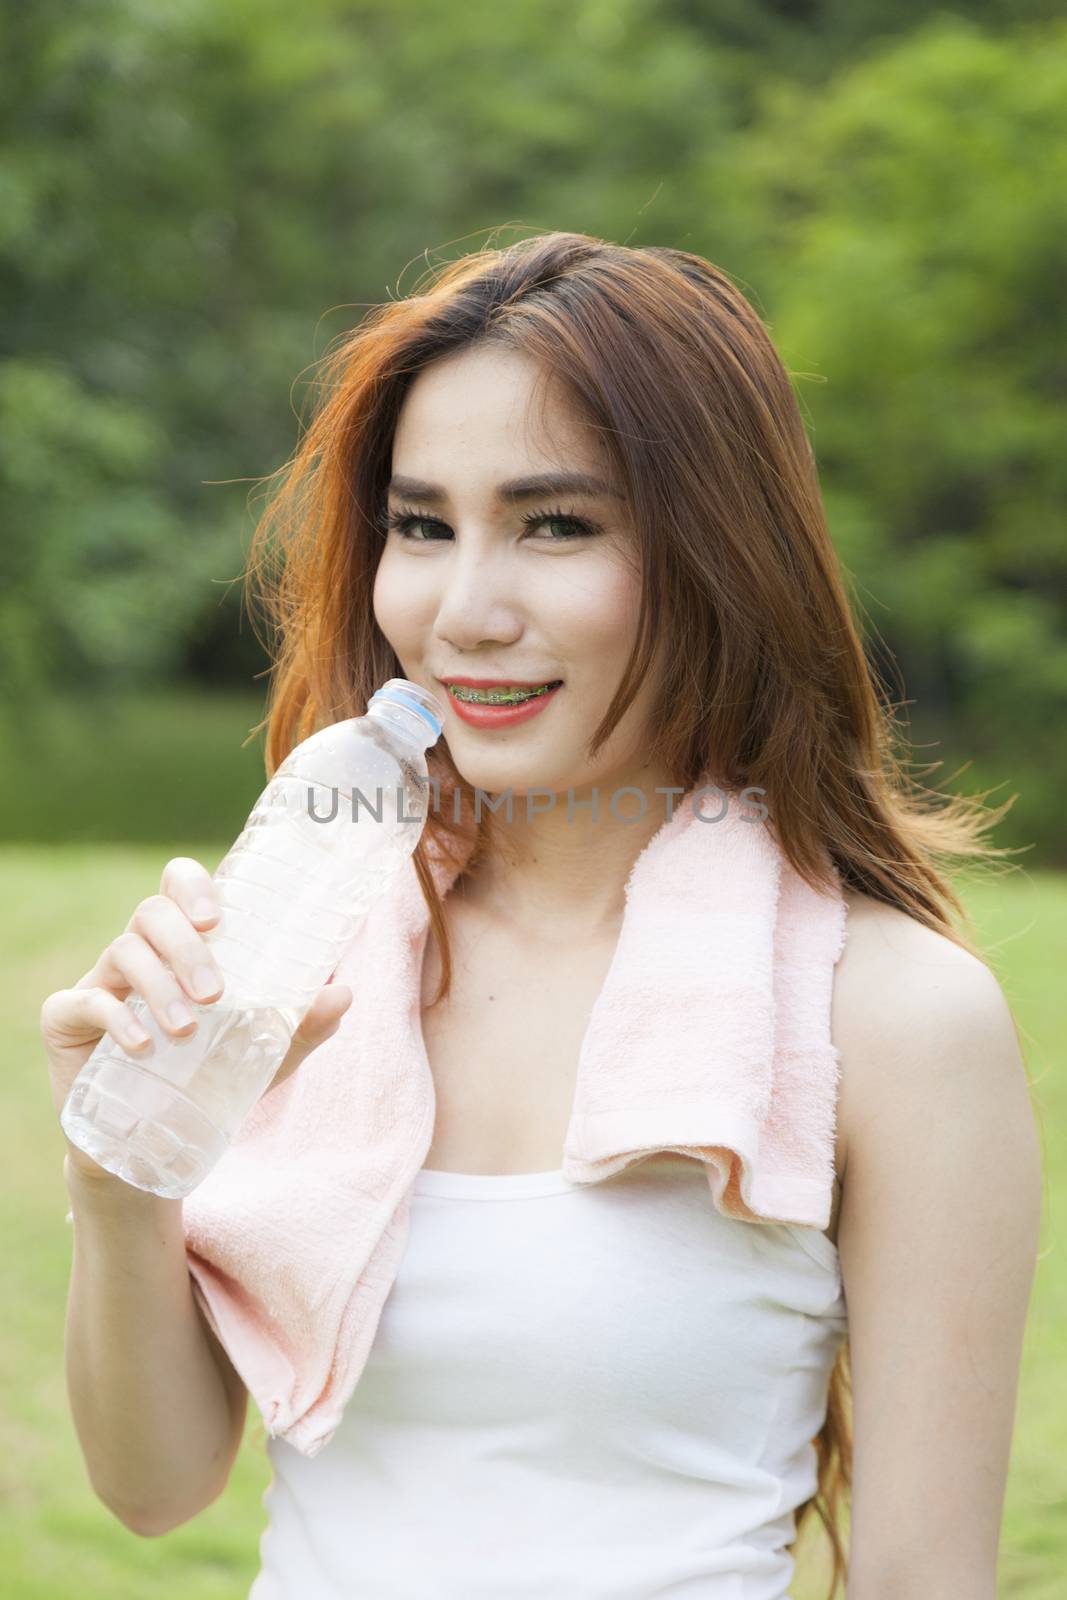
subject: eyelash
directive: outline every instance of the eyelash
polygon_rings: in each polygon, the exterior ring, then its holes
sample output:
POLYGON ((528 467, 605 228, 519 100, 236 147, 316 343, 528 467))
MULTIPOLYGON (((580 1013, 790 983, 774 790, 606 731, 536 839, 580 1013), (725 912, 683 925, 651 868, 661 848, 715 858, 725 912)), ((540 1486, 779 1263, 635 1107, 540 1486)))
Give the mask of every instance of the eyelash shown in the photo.
MULTIPOLYGON (((543 522, 558 522, 566 524, 575 530, 565 538, 554 538, 550 542, 562 544, 570 542, 574 539, 593 536, 603 531, 600 527, 586 519, 566 514, 559 510, 542 510, 525 513, 520 520, 527 527, 536 526, 543 522)), ((434 539, 419 539, 411 538, 411 528, 418 524, 448 527, 441 519, 420 515, 413 511, 386 512, 381 523, 384 534, 394 530, 401 538, 409 538, 415 543, 444 542, 434 539)))

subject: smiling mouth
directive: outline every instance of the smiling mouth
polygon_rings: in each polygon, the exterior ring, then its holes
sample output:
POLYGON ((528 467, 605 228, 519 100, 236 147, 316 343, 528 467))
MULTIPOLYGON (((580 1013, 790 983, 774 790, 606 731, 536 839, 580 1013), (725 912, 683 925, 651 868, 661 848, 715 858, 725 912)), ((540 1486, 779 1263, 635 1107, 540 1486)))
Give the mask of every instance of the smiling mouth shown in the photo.
POLYGON ((556 680, 533 689, 510 688, 506 686, 495 686, 484 689, 476 689, 471 687, 451 684, 447 685, 448 693, 455 699, 469 703, 496 705, 508 705, 519 704, 531 699, 543 696, 562 685, 562 680, 556 680))

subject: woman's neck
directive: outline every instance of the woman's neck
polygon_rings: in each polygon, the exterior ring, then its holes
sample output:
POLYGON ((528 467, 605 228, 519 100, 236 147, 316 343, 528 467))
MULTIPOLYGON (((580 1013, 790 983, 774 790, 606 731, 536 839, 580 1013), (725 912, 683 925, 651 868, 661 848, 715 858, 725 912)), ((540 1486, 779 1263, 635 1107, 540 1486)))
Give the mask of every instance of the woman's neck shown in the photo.
POLYGON ((566 793, 556 796, 556 805, 527 819, 523 797, 513 799, 511 822, 503 810, 493 816, 493 835, 481 859, 457 878, 452 890, 466 907, 479 911, 502 926, 548 935, 582 933, 591 937, 617 929, 625 906, 625 885, 640 852, 676 811, 682 796, 655 791, 672 786, 669 777, 644 775, 641 783, 598 784, 596 817, 584 802, 591 800, 591 790, 574 791, 570 817, 566 793), (620 793, 613 811, 610 801, 618 789, 639 788, 644 796, 644 812, 635 793, 620 793))

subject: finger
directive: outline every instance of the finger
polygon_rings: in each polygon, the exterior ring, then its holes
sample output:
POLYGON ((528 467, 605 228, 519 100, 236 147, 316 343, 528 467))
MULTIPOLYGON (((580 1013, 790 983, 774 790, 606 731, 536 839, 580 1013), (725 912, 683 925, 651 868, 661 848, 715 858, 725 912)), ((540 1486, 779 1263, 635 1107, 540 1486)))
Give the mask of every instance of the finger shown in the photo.
POLYGON ((179 856, 167 862, 161 875, 160 893, 173 899, 184 912, 190 921, 198 926, 208 926, 218 918, 220 907, 219 890, 207 868, 194 858, 179 856))
MULTIPOLYGON (((138 933, 174 969, 189 996, 199 1003, 208 1003, 222 992, 224 980, 205 937, 189 924, 198 920, 209 930, 220 914, 218 890, 205 868, 191 858, 176 858, 164 868, 163 881, 171 883, 180 900, 162 893, 146 897, 135 908, 124 931, 138 933)), ((77 982, 76 987, 109 986, 125 996, 132 986, 117 979, 114 964, 106 951, 77 982)))
POLYGON ((319 991, 293 1036, 292 1044, 308 1051, 332 1034, 352 999, 351 991, 345 985, 329 984, 319 991))
POLYGON ((294 1034, 288 1051, 267 1092, 287 1080, 314 1050, 337 1032, 342 1016, 352 1001, 352 992, 343 984, 327 984, 319 993, 294 1034))
POLYGON ((174 974, 165 967, 157 951, 137 933, 127 931, 116 938, 103 952, 97 964, 97 985, 111 991, 118 989, 136 990, 162 1029, 173 1036, 187 1036, 193 1032, 197 1024, 196 1016, 174 974))
POLYGON ((224 976, 205 937, 192 926, 188 916, 176 901, 164 894, 147 896, 134 911, 127 931, 139 935, 171 969, 189 997, 202 1005, 220 996, 224 986, 224 976))
POLYGON ((40 1025, 49 1065, 49 1083, 56 1115, 61 1118, 65 1104, 84 1062, 84 1049, 96 1047, 106 1036, 121 1050, 134 1057, 149 1043, 148 1037, 123 1001, 104 988, 74 988, 57 991, 47 997, 41 1008, 40 1025), (74 1052, 73 1057, 65 1055, 65 1051, 74 1052))
POLYGON ((46 1044, 59 1048, 77 1047, 96 1042, 106 1031, 119 1046, 126 1049, 141 1049, 149 1041, 149 1036, 123 1001, 104 987, 80 987, 53 992, 46 998, 41 1008, 40 1027, 46 1044))

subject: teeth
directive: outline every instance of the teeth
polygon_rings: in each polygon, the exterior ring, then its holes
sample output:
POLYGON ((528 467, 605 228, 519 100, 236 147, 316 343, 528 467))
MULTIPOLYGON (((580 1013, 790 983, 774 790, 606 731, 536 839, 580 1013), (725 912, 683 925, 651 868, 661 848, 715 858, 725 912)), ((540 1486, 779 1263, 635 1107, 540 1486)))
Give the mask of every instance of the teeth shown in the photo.
POLYGON ((542 696, 550 691, 555 685, 547 684, 532 690, 502 688, 493 688, 482 690, 456 685, 449 685, 449 693, 455 698, 464 702, 502 705, 517 704, 529 699, 542 696))

